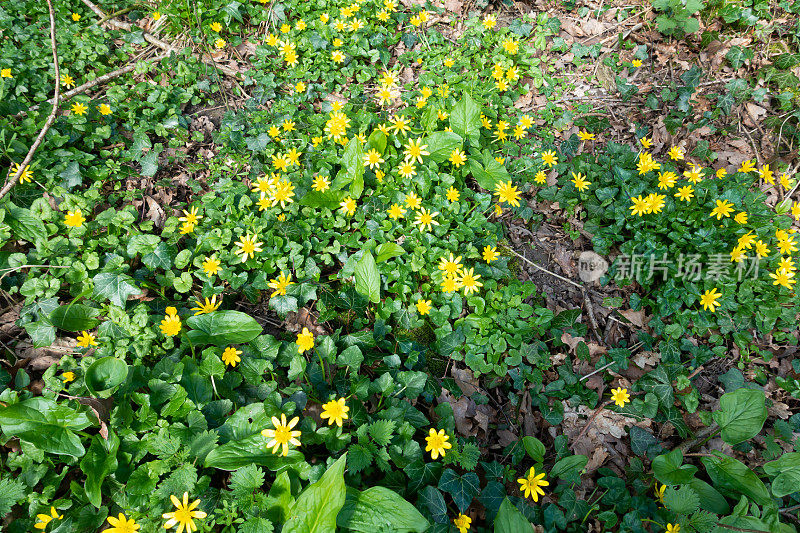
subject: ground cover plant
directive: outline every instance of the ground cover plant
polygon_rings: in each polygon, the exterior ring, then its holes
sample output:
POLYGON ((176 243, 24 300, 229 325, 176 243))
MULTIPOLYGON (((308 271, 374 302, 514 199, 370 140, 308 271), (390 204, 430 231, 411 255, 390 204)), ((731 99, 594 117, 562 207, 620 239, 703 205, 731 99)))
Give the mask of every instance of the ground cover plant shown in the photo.
POLYGON ((792 532, 800 522, 800 474, 797 259, 800 248, 796 150, 797 2, 656 2, 641 5, 538 2, 524 6, 375 0, 142 2, 11 0, 0 7, 0 165, 8 171, 0 195, 0 347, 0 529, 6 531, 425 532, 469 531, 792 532))

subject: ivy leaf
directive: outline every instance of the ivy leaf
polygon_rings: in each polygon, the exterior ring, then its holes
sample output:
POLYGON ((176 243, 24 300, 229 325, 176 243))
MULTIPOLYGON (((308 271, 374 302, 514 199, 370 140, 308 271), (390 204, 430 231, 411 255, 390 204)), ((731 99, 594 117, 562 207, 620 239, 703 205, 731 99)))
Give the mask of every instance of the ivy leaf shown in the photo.
POLYGON ((318 481, 308 486, 299 496, 292 507, 287 520, 282 529, 282 533, 324 533, 336 531, 336 518, 345 503, 345 496, 344 471, 347 454, 344 454, 326 471, 318 481))
POLYGON ((439 482, 438 488, 450 494, 453 498, 456 505, 462 513, 466 511, 472 501, 480 492, 480 484, 478 476, 473 472, 469 472, 462 476, 458 476, 454 470, 450 469, 445 469, 439 482))
POLYGON ((442 493, 439 489, 429 485, 422 490, 419 497, 419 504, 424 505, 431 514, 434 521, 439 524, 447 524, 449 521, 447 511, 447 506, 442 493))
POLYGON ((128 280, 133 281, 130 277, 123 274, 110 273, 99 273, 92 278, 94 285, 94 295, 97 297, 107 298, 114 305, 124 308, 128 297, 141 291, 128 280))

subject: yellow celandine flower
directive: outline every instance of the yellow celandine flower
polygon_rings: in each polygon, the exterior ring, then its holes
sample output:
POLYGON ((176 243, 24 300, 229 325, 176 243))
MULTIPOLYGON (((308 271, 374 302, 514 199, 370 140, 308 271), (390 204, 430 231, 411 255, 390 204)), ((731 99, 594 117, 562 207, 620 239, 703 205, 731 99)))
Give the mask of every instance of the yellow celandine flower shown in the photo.
POLYGON ((413 192, 411 192, 406 196, 405 201, 406 206, 412 209, 418 209, 421 205, 422 199, 413 192))
POLYGON ((661 485, 659 489, 658 484, 656 484, 656 486, 654 490, 656 495, 657 501, 663 505, 664 505, 664 497, 665 489, 667 488, 666 485, 661 485))
POLYGON ((414 225, 419 226, 419 231, 425 230, 429 231, 432 229, 432 225, 438 226, 441 224, 433 218, 439 215, 439 212, 431 212, 423 207, 418 211, 416 219, 413 222, 414 225))
POLYGON ((295 85, 294 89, 295 93, 304 93, 306 90, 306 85, 304 82, 300 81, 295 85))
POLYGON ((637 164, 637 169, 640 175, 645 174, 653 170, 660 170, 660 164, 653 160, 652 155, 648 152, 640 152, 637 164))
POLYGON ((455 168, 459 168, 465 164, 467 160, 467 156, 464 152, 457 148, 452 151, 450 155, 449 160, 455 168))
POLYGON ((193 232, 195 227, 194 225, 190 223, 185 222, 181 224, 180 233, 181 235, 185 235, 193 232))
POLYGON ((753 245, 756 240, 755 234, 754 236, 751 231, 739 237, 738 242, 738 246, 746 249, 750 249, 753 245))
POLYGON ((459 531, 459 533, 466 533, 470 530, 471 522, 472 521, 470 517, 463 514, 459 514, 453 521, 455 526, 459 531))
POLYGON ((333 62, 338 64, 343 62, 345 58, 344 53, 340 50, 334 50, 332 53, 331 58, 333 62))
POLYGON ((460 274, 462 267, 461 262, 462 258, 461 256, 455 257, 451 251, 449 257, 441 257, 437 268, 444 273, 449 276, 456 276, 460 274))
POLYGON ((400 96, 400 92, 394 88, 388 87, 380 87, 376 94, 376 100, 380 106, 389 104, 396 98, 400 96))
MULTIPOLYGON (((504 79, 500 79, 495 82, 495 87, 501 92, 506 91, 508 87, 508 83, 504 79)), ((506 135, 502 132, 498 132, 498 137, 501 137, 501 133, 504 140, 506 135)))
POLYGON ((195 509, 200 505, 199 498, 190 504, 188 500, 188 492, 184 492, 182 502, 174 495, 170 496, 172 502, 176 509, 175 511, 162 514, 162 518, 167 519, 167 521, 164 525, 164 529, 170 529, 178 525, 177 533, 181 533, 185 530, 187 533, 191 533, 198 530, 198 527, 193 520, 206 518, 206 513, 195 509))
POLYGON ((369 168, 373 169, 380 166, 381 164, 385 162, 381 155, 378 151, 373 148, 368 151, 363 157, 365 165, 369 166, 369 168))
POLYGON ((492 14, 485 16, 482 22, 483 27, 486 29, 491 29, 495 27, 496 25, 496 15, 492 14))
POLYGON ((2 68, 4 69, 0 69, 0 78, 6 78, 13 79, 13 77, 12 72, 10 68, 2 68))
POLYGON ((432 308, 432 304, 431 300, 425 300, 421 298, 415 304, 418 311, 420 315, 425 315, 429 314, 432 308))
POLYGON ((170 306, 165 309, 166 313, 165 318, 161 321, 160 328, 162 332, 165 336, 176 336, 180 331, 182 326, 181 321, 177 314, 177 308, 170 306))
MULTIPOLYGON (((292 148, 286 155, 291 166, 292 165, 300 165, 299 159, 303 152, 298 152, 296 148, 292 148)), ((294 129, 294 122, 291 122, 292 129, 294 129)), ((286 127, 286 123, 284 123, 284 127, 286 127)))
POLYGON ((427 146, 422 144, 422 138, 415 139, 409 139, 408 143, 404 145, 404 153, 406 162, 409 163, 419 162, 421 164, 423 155, 430 155, 430 153, 426 150, 427 146))
POLYGON ((198 224, 199 220, 203 218, 202 216, 197 214, 198 212, 197 207, 192 207, 188 212, 185 210, 182 211, 184 216, 178 218, 179 221, 191 224, 193 226, 198 224))
POLYGON ((102 116, 106 116, 111 115, 112 111, 111 107, 107 104, 104 103, 97 106, 98 113, 99 112, 102 116))
POLYGON ((274 207, 279 204, 283 210, 286 206, 286 204, 290 204, 294 202, 293 198, 294 194, 294 184, 289 181, 282 179, 276 183, 270 192, 269 200, 272 207, 274 207))
POLYGON ((403 218, 406 211, 403 207, 396 203, 395 203, 388 209, 387 213, 390 218, 394 220, 399 220, 397 219, 403 218))
POLYGON ((151 14, 152 18, 156 21, 160 20, 160 19, 162 16, 162 14, 158 11, 156 11, 151 14))
POLYGON ((791 217, 792 216, 795 220, 796 221, 800 221, 800 201, 795 201, 792 206, 790 210, 791 217))
POLYGON ((449 92, 449 86, 445 84, 445 85, 441 86, 437 88, 437 93, 440 98, 444 98, 448 96, 449 92))
POLYGON ((711 312, 715 312, 717 307, 721 305, 717 300, 722 297, 721 293, 717 292, 717 288, 713 288, 713 289, 705 291, 703 295, 701 295, 700 302, 705 310, 710 310, 711 312))
POLYGON ((348 216, 352 216, 355 212, 356 208, 356 201, 352 197, 348 196, 339 204, 341 208, 345 211, 348 216))
POLYGON ((426 452, 430 452, 432 460, 436 460, 440 455, 444 458, 446 454, 445 450, 451 449, 453 445, 449 442, 449 437, 443 429, 437 432, 434 428, 429 428, 429 435, 425 437, 427 444, 425 450, 426 452))
POLYGON ((71 76, 67 74, 63 74, 62 76, 61 74, 61 83, 64 87, 69 88, 76 86, 75 85, 74 80, 71 76))
POLYGON ((68 211, 64 218, 64 222, 66 226, 71 227, 81 227, 86 220, 82 213, 81 209, 78 208, 73 211, 68 211))
POLYGON ((492 125, 491 120, 487 117, 485 115, 481 114, 481 122, 483 127, 487 129, 491 129, 492 125))
POLYGON ((652 193, 645 198, 648 203, 648 213, 659 214, 662 210, 665 205, 665 201, 666 195, 652 193))
POLYGON ((217 258, 215 253, 211 256, 207 256, 204 260, 202 264, 202 268, 205 274, 209 276, 215 275, 220 272, 221 268, 221 262, 217 258))
POLYGON ((660 171, 658 178, 658 188, 662 190, 666 190, 674 187, 678 178, 676 174, 670 171, 662 173, 660 171))
POLYGON ((318 192, 324 192, 330 188, 330 180, 325 176, 317 175, 314 179, 312 185, 313 189, 318 192))
POLYGON ((221 49, 225 47, 227 43, 226 42, 225 40, 221 38, 217 38, 214 42, 214 44, 217 49, 221 49))
POLYGON ((211 23, 209 27, 213 31, 218 33, 222 30, 222 26, 221 23, 215 21, 211 23))
POLYGON ((514 55, 518 53, 519 47, 519 42, 511 38, 507 38, 502 43, 503 48, 508 54, 514 55))
POLYGON ((531 497, 534 502, 538 502, 539 496, 545 494, 541 487, 549 485, 549 482, 544 480, 545 474, 543 472, 537 475, 534 467, 531 467, 526 477, 517 480, 520 485, 520 491, 523 492, 525 498, 531 497))
POLYGON ((453 187, 451 185, 446 192, 446 197, 448 201, 453 203, 459 201, 460 195, 459 191, 453 187))
POLYGON ((324 131, 328 134, 328 137, 338 141, 346 135, 346 131, 350 123, 350 119, 343 113, 337 110, 333 110, 330 115, 330 117, 326 124, 324 131))
POLYGON ((734 204, 726 200, 716 200, 716 204, 715 208, 711 211, 710 216, 713 217, 717 216, 717 220, 721 220, 721 218, 725 217, 729 217, 731 212, 734 210, 734 204))
POLYGON ((118 519, 111 516, 107 517, 108 523, 113 526, 103 531, 106 533, 136 533, 141 527, 132 519, 127 519, 123 513, 120 513, 118 519))
POLYGON ((416 175, 416 167, 410 161, 405 161, 400 164, 398 171, 401 176, 407 179, 415 175, 416 175))
POLYGON ((298 353, 302 354, 303 352, 311 350, 314 346, 314 335, 309 331, 307 327, 304 327, 301 333, 297 335, 296 343, 298 347, 298 353))
POLYGON ((511 180, 504 182, 500 182, 496 184, 494 193, 498 198, 500 202, 504 202, 516 207, 520 207, 520 194, 516 187, 512 185, 511 180))
POLYGON ((762 166, 762 168, 757 170, 759 177, 769 184, 774 185, 775 183, 774 172, 770 169, 769 164, 766 164, 762 166))
POLYGON ((78 21, 81 19, 81 15, 77 13, 72 13, 71 17, 73 21, 78 21))
POLYGON ((264 437, 272 440, 267 443, 267 448, 272 448, 272 454, 277 453, 278 449, 282 448, 282 456, 288 456, 289 444, 300 447, 301 443, 298 438, 302 435, 300 430, 291 430, 296 426, 299 421, 299 417, 295 417, 287 423, 286 414, 281 414, 281 420, 273 416, 271 419, 274 429, 264 429, 261 433, 264 437))
POLYGON ((782 187, 787 190, 791 189, 794 185, 794 180, 793 180, 789 177, 787 173, 784 172, 781 176, 780 181, 782 187))
POLYGON ((575 174, 577 173, 572 172, 572 178, 574 179, 570 180, 578 191, 584 192, 591 184, 581 173, 575 174))
POLYGON ((295 28, 296 30, 300 31, 304 30, 307 26, 305 22, 301 19, 296 23, 295 28))
POLYGON ((503 157, 499 157, 499 156, 494 158, 495 160, 496 161, 502 165, 505 161, 505 158, 503 157))
POLYGON ((320 15, 320 21, 324 24, 328 23, 330 18, 328 13, 322 13, 324 14, 320 15))
POLYGON ((75 102, 71 107, 72 114, 73 113, 77 115, 82 116, 86 114, 88 110, 88 106, 78 102, 75 102))
POLYGON ((424 108, 427 104, 427 99, 423 98, 424 97, 418 97, 416 103, 416 107, 420 109, 424 108))
POLYGON ((82 331, 80 336, 78 336, 77 341, 77 345, 80 347, 87 348, 90 346, 98 346, 98 343, 96 341, 96 337, 92 334, 86 331, 82 331))
POLYGON ((770 251, 766 244, 761 240, 757 240, 754 244, 756 255, 760 258, 766 257, 769 255, 770 251))
POLYGON ((741 165, 737 171, 737 172, 746 173, 753 172, 751 171, 755 170, 755 166, 752 160, 745 160, 741 165))
POLYGON ((486 245, 483 250, 482 254, 482 258, 488 263, 497 260, 501 255, 496 251, 496 247, 490 246, 491 245, 486 245))
POLYGON ((613 389, 611 394, 611 398, 617 406, 622 407, 627 403, 630 402, 630 396, 628 392, 625 388, 618 387, 617 389, 613 389))
POLYGON ((445 120, 449 117, 449 113, 442 109, 438 109, 437 112, 437 118, 440 120, 445 120))
POLYGON ((451 68, 454 64, 455 63, 453 59, 449 57, 445 59, 443 63, 446 68, 451 68))
POLYGON ((777 244, 780 251, 782 255, 788 255, 794 252, 799 250, 793 238, 787 235, 783 238, 780 238, 777 244))
POLYGON ((702 172, 703 168, 699 167, 692 163, 692 167, 688 170, 684 171, 683 175, 692 183, 696 184, 703 180, 702 172))
POLYGON ((234 244, 239 248, 233 252, 237 255, 241 255, 241 262, 244 263, 250 258, 254 258, 255 253, 263 251, 261 247, 263 243, 258 241, 256 235, 251 236, 249 233, 239 239, 234 244))
POLYGON ((312 143, 314 147, 317 147, 322 143, 323 139, 321 136, 314 136, 316 137, 312 137, 312 143))
POLYGON ((283 128, 285 132, 290 132, 295 130, 295 122, 290 120, 291 119, 285 119, 282 125, 283 128))
POLYGON ((543 170, 541 170, 536 173, 534 180, 536 184, 545 184, 546 182, 547 177, 543 170))
POLYGON ((345 21, 341 20, 337 20, 334 24, 334 28, 338 31, 341 32, 345 30, 346 25, 345 21))
POLYGON ((674 195, 676 197, 681 201, 690 202, 694 195, 694 189, 690 186, 681 186, 678 190, 674 195))
POLYGON ((796 268, 793 260, 789 257, 781 257, 779 263, 778 268, 789 272, 795 272, 796 268))
POLYGON ((482 277, 478 274, 475 274, 473 268, 463 268, 459 282, 460 286, 464 289, 464 294, 468 296, 474 292, 477 292, 479 288, 483 286, 482 282, 477 281, 482 277))
POLYGON ((642 137, 639 141, 641 144, 643 148, 648 149, 652 146, 653 140, 647 137, 642 137))
POLYGON ((525 134, 526 133, 524 128, 521 127, 523 126, 518 125, 514 127, 513 133, 514 137, 518 140, 522 138, 525 134))
POLYGON ((295 284, 291 280, 291 273, 288 276, 281 272, 278 277, 273 279, 268 282, 268 287, 274 290, 274 291, 270 297, 274 297, 280 295, 286 295, 286 290, 290 284, 295 284))
POLYGON ((730 253, 731 258, 731 262, 739 263, 743 261, 746 255, 745 250, 741 247, 737 245, 730 253))
POLYGON ((289 164, 288 158, 284 154, 277 153, 270 156, 272 160, 273 167, 277 170, 286 172, 288 168, 289 164))
POLYGON ((337 400, 332 400, 322 405, 323 412, 319 415, 321 419, 328 419, 328 425, 336 424, 339 428, 343 426, 343 420, 348 419, 348 412, 350 408, 345 404, 345 398, 340 398, 337 400))
POLYGON ((277 46, 280 42, 279 38, 275 35, 270 33, 267 37, 266 42, 268 46, 273 46, 273 47, 277 46))
POLYGON ((594 140, 595 138, 595 134, 584 130, 581 130, 578 132, 578 136, 581 141, 587 141, 594 140))
POLYGON ((221 359, 227 366, 235 367, 237 363, 241 362, 241 358, 240 356, 243 352, 240 350, 238 350, 234 347, 230 346, 226 347, 222 354, 221 359))
POLYGON ((717 178, 721 179, 725 177, 727 174, 727 170, 724 168, 718 168, 715 174, 717 178))
POLYGON ((283 34, 288 33, 291 31, 291 27, 289 24, 285 23, 281 25, 280 30, 283 34))
POLYGON ((378 20, 384 22, 388 21, 390 17, 390 13, 385 10, 382 10, 378 12, 377 16, 378 20))
POLYGON ((746 224, 748 221, 748 214, 745 212, 739 212, 734 218, 735 222, 739 224, 746 224))
POLYGON ((280 130, 277 126, 273 125, 268 129, 268 134, 274 139, 278 141, 279 141, 280 130))
POLYGON ((667 526, 666 533, 679 533, 680 531, 680 524, 676 524, 674 525, 668 522, 667 526))
POLYGON ((69 371, 62 373, 62 380, 64 384, 66 384, 70 382, 75 380, 75 374, 76 373, 69 371))
POLYGON ((63 514, 59 515, 55 508, 51 506, 51 515, 43 514, 37 514, 36 516, 39 521, 33 526, 37 529, 44 530, 51 521, 63 519, 63 514))
POLYGON ((676 146, 672 146, 668 153, 669 156, 673 161, 682 160, 684 159, 684 152, 683 148, 676 146))
POLYGON ((418 15, 423 22, 425 22, 428 20, 429 16, 427 10, 422 10, 418 15))
POLYGON ((443 279, 441 283, 442 291, 447 293, 456 292, 461 288, 461 284, 460 279, 452 275, 447 274, 443 279))
POLYGON ((650 204, 648 200, 640 195, 637 197, 630 197, 632 204, 629 208, 633 215, 640 216, 640 217, 651 212, 650 204))
POLYGON ((219 302, 216 301, 217 295, 212 295, 212 299, 205 298, 204 303, 198 299, 195 300, 196 307, 189 309, 195 312, 194 316, 210 313, 216 311, 220 306, 222 302, 222 297, 219 302))
POLYGON ((642 66, 642 61, 638 59, 634 59, 631 63, 634 68, 638 68, 642 66))

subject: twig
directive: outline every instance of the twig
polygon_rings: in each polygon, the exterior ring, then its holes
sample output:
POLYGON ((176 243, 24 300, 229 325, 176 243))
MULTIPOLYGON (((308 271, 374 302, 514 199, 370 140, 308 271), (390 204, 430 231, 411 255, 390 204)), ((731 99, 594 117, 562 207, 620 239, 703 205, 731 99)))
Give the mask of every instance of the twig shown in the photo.
POLYGON ((585 435, 592 423, 600 413, 602 411, 610 404, 614 403, 614 400, 607 400, 596 409, 589 419, 584 427, 578 435, 573 441, 573 448, 584 435, 585 435))
POLYGON ((706 427, 699 431, 694 439, 681 443, 678 447, 685 456, 687 452, 704 441, 710 439, 719 430, 719 426, 715 423, 710 424, 712 425, 706 427))
POLYGON ((602 367, 584 376, 579 379, 579 383, 598 373, 603 371, 608 368, 617 362, 613 361, 609 363, 608 363, 602 367))
POLYGON ((586 289, 582 287, 582 291, 587 310, 593 330, 598 340, 602 342, 599 332, 599 328, 595 317, 592 303, 586 289))
POLYGON ((57 114, 60 100, 60 73, 58 60, 57 47, 55 32, 55 17, 53 5, 51 0, 46 0, 49 10, 51 45, 55 74, 55 87, 54 104, 50 114, 47 119, 39 134, 13 176, 10 176, 8 180, 0 191, 0 198, 3 198, 14 186, 31 161, 36 151, 43 141, 46 134, 54 122, 57 114))
POLYGON ((514 250, 509 248, 510 251, 518 257, 530 265, 559 279, 573 285, 579 289, 584 290, 583 286, 569 279, 555 273, 531 261, 522 255, 518 253, 514 250))

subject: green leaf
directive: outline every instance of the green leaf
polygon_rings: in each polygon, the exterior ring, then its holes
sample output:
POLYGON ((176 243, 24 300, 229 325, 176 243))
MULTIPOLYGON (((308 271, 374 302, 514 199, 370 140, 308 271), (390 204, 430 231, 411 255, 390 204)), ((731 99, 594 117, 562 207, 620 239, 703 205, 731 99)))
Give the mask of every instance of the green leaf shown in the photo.
POLYGON ((463 138, 458 134, 451 132, 434 132, 425 138, 424 144, 427 144, 427 150, 430 154, 430 158, 435 162, 440 163, 449 159, 453 151, 462 147, 463 143, 463 138))
POLYGON ((265 478, 263 471, 254 464, 248 464, 234 471, 230 478, 230 488, 236 498, 251 494, 258 489, 264 484, 265 478))
POLYGON ((117 452, 120 442, 115 433, 110 432, 108 440, 104 439, 99 435, 95 435, 87 452, 80 463, 80 467, 86 476, 84 487, 88 499, 91 504, 99 509, 102 504, 102 481, 118 467, 117 452))
POLYGON ((0 407, 0 427, 7 436, 14 437, 31 443, 43 451, 49 453, 79 457, 84 456, 85 450, 78 436, 74 433, 90 426, 92 422, 86 413, 77 411, 64 404, 57 404, 54 400, 41 397, 34 397, 24 401, 4 407, 0 407))
POLYGON ((262 333, 262 328, 257 321, 245 313, 231 310, 225 310, 194 316, 187 319, 186 324, 193 329, 187 333, 193 344, 213 344, 219 346, 225 346, 233 344, 244 344, 250 342, 262 333))
POLYGON ((342 155, 341 161, 343 168, 337 175, 331 184, 331 191, 338 191, 349 185, 350 196, 356 199, 360 196, 363 190, 363 176, 365 168, 363 158, 363 150, 360 142, 355 135, 348 143, 342 155))
POLYGON ((204 463, 206 468, 215 468, 229 471, 236 470, 250 464, 264 466, 274 471, 278 470, 285 466, 301 462, 304 456, 297 450, 289 450, 287 457, 272 453, 266 448, 267 440, 261 434, 257 433, 239 440, 231 441, 215 448, 207 455, 204 463))
POLYGON ((767 505, 771 500, 768 490, 764 484, 753 471, 739 461, 731 457, 721 456, 701 458, 708 474, 712 481, 715 488, 732 497, 738 497, 739 494, 744 495, 760 505, 767 505))
POLYGON ((771 490, 774 496, 781 498, 793 493, 798 492, 798 487, 800 487, 800 470, 796 469, 791 469, 779 474, 773 481, 771 485, 771 490))
POLYGON ((99 315, 99 310, 93 308, 82 304, 62 305, 52 311, 49 318, 54 327, 67 331, 76 332, 84 330, 90 330, 94 328, 100 323, 95 317, 99 315))
POLYGON ((448 522, 447 507, 444 497, 441 491, 435 487, 428 485, 420 492, 419 501, 419 505, 425 505, 436 523, 441 524, 445 524, 448 522))
POLYGON ((729 444, 734 445, 754 437, 759 433, 767 417, 767 411, 764 392, 756 389, 741 388, 722 395, 720 402, 720 409, 713 412, 713 417, 721 429, 721 438, 729 444))
POLYGON ((694 490, 687 486, 683 486, 678 489, 669 486, 664 493, 664 501, 666 508, 675 513, 682 515, 687 515, 691 514, 697 510, 700 504, 698 495, 694 490))
POLYGON ((406 252, 401 246, 393 242, 386 242, 379 245, 376 249, 376 255, 377 253, 376 262, 379 263, 384 262, 393 257, 397 257, 402 255, 406 252))
POLYGON ((724 496, 706 482, 694 477, 687 485, 693 489, 698 495, 700 499, 700 506, 702 510, 722 515, 730 514, 730 508, 724 496))
POLYGON ((694 477, 697 467, 690 465, 682 465, 683 461, 683 454, 678 448, 668 453, 657 456, 652 463, 652 468, 655 476, 658 481, 665 485, 678 485, 687 483, 694 477))
POLYGON ((294 501, 291 491, 291 482, 287 471, 284 471, 279 474, 270 488, 268 496, 263 506, 266 510, 267 517, 274 522, 284 523, 289 514, 294 501))
POLYGON ((449 122, 454 133, 464 138, 469 137, 472 144, 477 147, 480 134, 481 121, 480 120, 480 109, 476 104, 469 94, 465 92, 450 113, 449 122))
POLYGON ((129 296, 140 292, 136 286, 128 281, 133 279, 123 274, 115 273, 99 273, 93 277, 94 287, 94 296, 108 298, 113 304, 123 308, 129 296))
POLYGON ((6 516, 13 506, 25 497, 26 493, 25 487, 21 481, 16 480, 7 477, 3 478, 0 478, 0 516, 6 516))
POLYGON ((373 255, 367 251, 356 265, 354 273, 355 279, 355 288, 357 292, 369 298, 372 303, 380 303, 380 275, 373 255))
POLYGON ((31 214, 29 209, 18 207, 12 203, 8 202, 5 207, 6 211, 4 222, 10 226, 11 231, 15 238, 25 240, 34 244, 47 240, 47 231, 43 221, 31 214))
POLYGON ((546 451, 544 444, 537 438, 530 436, 525 436, 522 441, 526 452, 530 458, 537 462, 542 462, 546 451))
POLYGON ((128 365, 122 360, 112 356, 108 356, 97 360, 87 369, 85 377, 85 383, 88 389, 93 393, 98 393, 111 390, 126 380, 128 373, 128 365))
POLYGON ((416 508, 393 491, 384 487, 376 486, 360 492, 355 489, 348 488, 345 503, 336 519, 337 525, 342 528, 365 533, 372 533, 376 531, 390 531, 400 533, 414 532, 421 533, 429 528, 430 524, 416 508))
POLYGON ((588 457, 584 455, 575 455, 565 457, 556 462, 550 472, 550 476, 554 478, 558 478, 567 480, 577 478, 582 470, 588 462, 588 457))
POLYGON ((23 326, 26 331, 31 338, 34 347, 38 348, 52 345, 56 337, 56 331, 52 324, 46 320, 38 320, 40 321, 30 322, 23 326))
POLYGON ((531 524, 513 504, 506 498, 504 498, 494 522, 494 533, 533 533, 533 528, 531 524))
POLYGON ((465 512, 474 499, 480 492, 480 484, 479 479, 474 472, 467 473, 462 476, 458 476, 454 470, 447 468, 443 473, 439 481, 438 488, 450 494, 461 513, 465 512))
POLYGON ((336 533, 336 518, 345 503, 346 492, 343 475, 346 462, 346 454, 344 454, 329 468, 317 482, 310 485, 300 494, 292 508, 289 516, 283 527, 282 533, 336 533))

